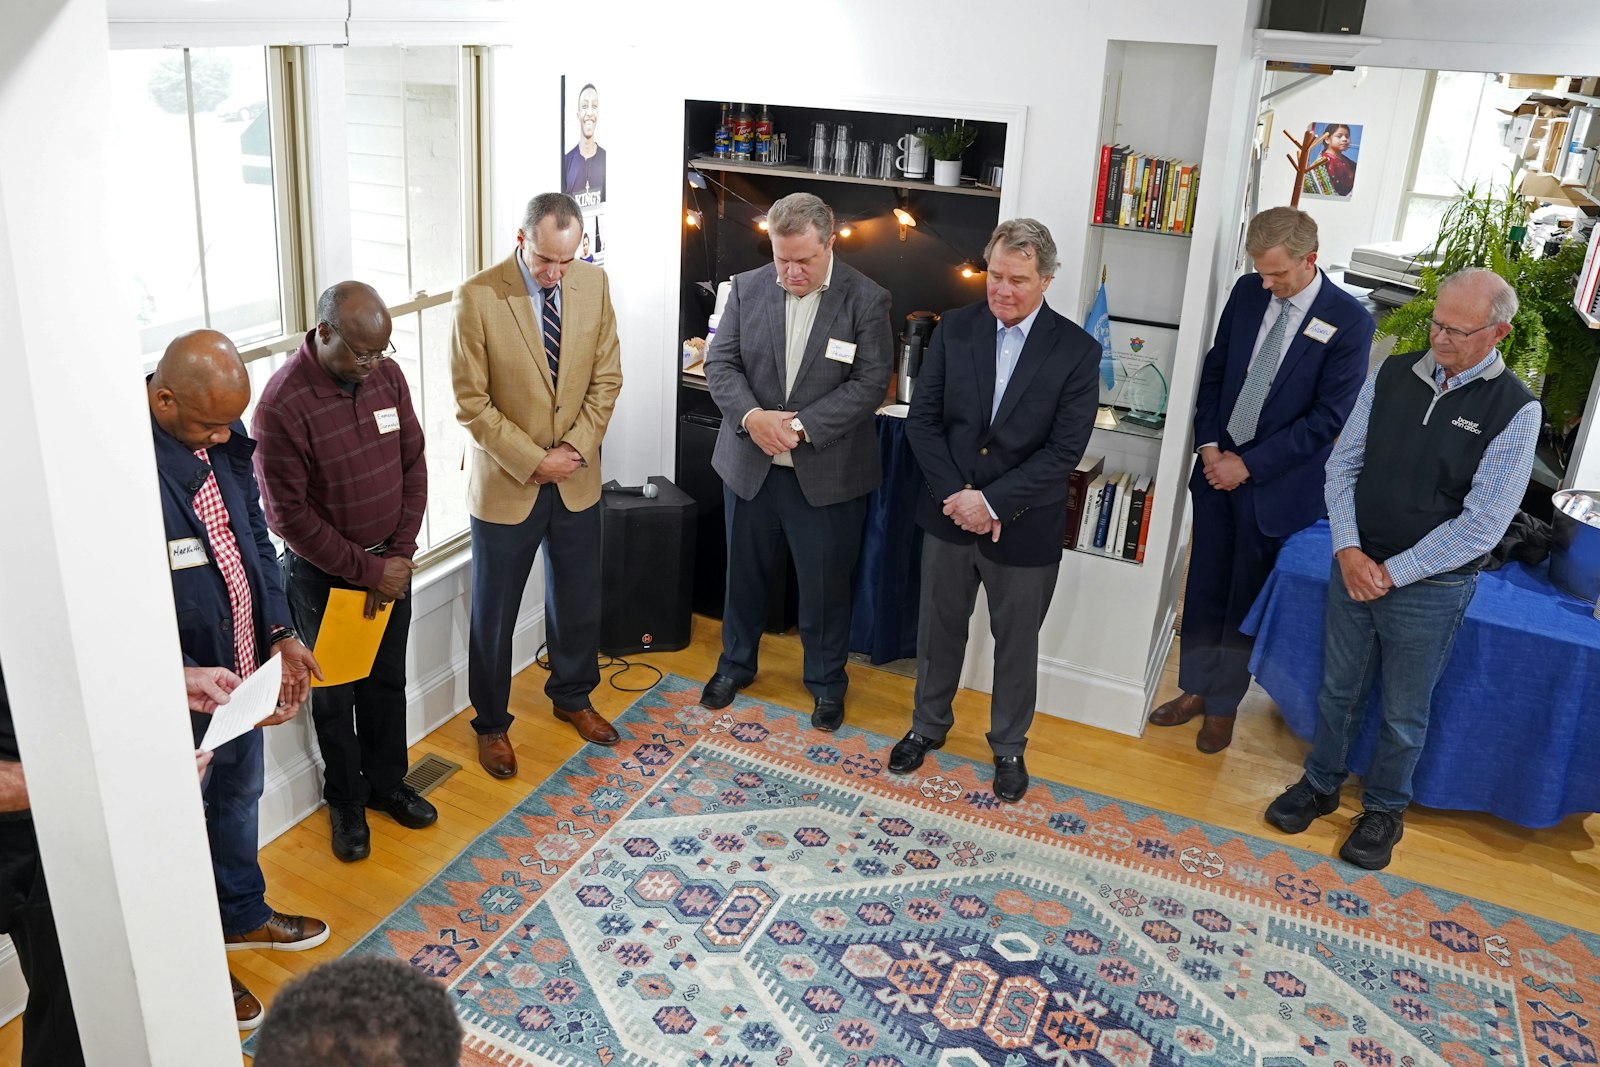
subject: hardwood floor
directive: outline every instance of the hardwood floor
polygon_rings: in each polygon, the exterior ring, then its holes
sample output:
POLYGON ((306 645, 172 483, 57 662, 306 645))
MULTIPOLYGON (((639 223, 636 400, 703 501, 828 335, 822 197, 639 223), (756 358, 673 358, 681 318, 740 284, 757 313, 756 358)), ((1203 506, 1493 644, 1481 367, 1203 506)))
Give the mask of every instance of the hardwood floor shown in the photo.
MULTIPOLYGON (((326 815, 317 812, 261 851, 270 902, 280 910, 325 917, 334 931, 327 944, 308 953, 230 953, 233 970, 266 1003, 287 978, 344 952, 583 745, 571 727, 554 720, 542 692, 544 672, 530 667, 513 684, 514 740, 521 774, 509 782, 492 780, 479 768, 468 712, 453 719, 413 748, 413 757, 432 750, 464 766, 429 796, 442 812, 438 824, 423 831, 406 831, 383 816, 372 816, 373 856, 359 864, 343 865, 330 855, 326 815)), ((1306 746, 1286 728, 1268 696, 1253 687, 1243 707, 1232 747, 1216 757, 1203 756, 1193 746, 1196 725, 1147 731, 1145 738, 1131 738, 1040 715, 1032 728, 1028 762, 1032 774, 1259 836, 1277 836, 1261 817, 1270 798, 1297 778, 1306 746)), ((1413 808, 1390 873, 1593 931, 1600 931, 1600 815, 1573 816, 1549 830, 1527 830, 1485 815, 1413 808)), ((897 674, 852 664, 847 723, 897 738, 908 728, 912 680, 897 674)), ((762 673, 745 694, 796 708, 810 707, 801 683, 799 638, 789 635, 764 640, 762 673)), ((696 679, 709 678, 721 646, 718 624, 696 616, 693 645, 682 651, 631 658, 696 679)), ((956 701, 957 724, 946 749, 974 759, 986 759, 987 696, 963 690, 956 701)), ((1293 843, 1332 856, 1358 806, 1358 786, 1347 786, 1340 815, 1320 821, 1293 843)), ((637 696, 604 684, 594 694, 594 706, 609 717, 623 712, 637 696)), ((16 1065, 20 1058, 20 1021, 0 1027, 0 1065, 16 1065)), ((1176 649, 1163 674, 1158 702, 1176 694, 1176 649)), ((620 683, 643 686, 650 672, 634 669, 620 683)))

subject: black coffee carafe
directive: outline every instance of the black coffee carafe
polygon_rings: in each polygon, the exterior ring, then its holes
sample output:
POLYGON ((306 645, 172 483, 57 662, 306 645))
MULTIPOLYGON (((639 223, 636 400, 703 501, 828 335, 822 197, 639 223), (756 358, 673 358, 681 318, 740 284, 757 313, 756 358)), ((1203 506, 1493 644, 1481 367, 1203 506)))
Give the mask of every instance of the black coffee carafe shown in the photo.
POLYGON ((929 311, 914 311, 907 316, 896 363, 896 402, 910 404, 913 381, 919 373, 923 354, 940 319, 939 314, 929 311))

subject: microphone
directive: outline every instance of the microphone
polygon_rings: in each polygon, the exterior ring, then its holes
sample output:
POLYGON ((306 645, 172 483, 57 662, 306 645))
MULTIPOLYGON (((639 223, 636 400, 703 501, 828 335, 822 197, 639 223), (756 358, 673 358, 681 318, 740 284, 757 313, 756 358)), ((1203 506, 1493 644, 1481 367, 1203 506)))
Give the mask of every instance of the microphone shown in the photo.
POLYGON ((603 491, 615 494, 642 497, 648 499, 658 498, 659 488, 651 483, 646 483, 641 486, 630 487, 613 484, 609 484, 602 486, 603 491))

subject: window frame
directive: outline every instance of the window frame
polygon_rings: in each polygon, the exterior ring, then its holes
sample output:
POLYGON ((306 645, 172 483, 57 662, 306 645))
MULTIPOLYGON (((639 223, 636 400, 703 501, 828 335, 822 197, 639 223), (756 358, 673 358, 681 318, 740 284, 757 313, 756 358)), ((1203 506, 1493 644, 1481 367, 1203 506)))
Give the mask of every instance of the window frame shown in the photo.
MULTIPOLYGON (((343 256, 333 250, 341 235, 318 227, 317 201, 324 185, 346 181, 327 158, 318 162, 313 125, 312 48, 332 48, 328 45, 252 45, 265 49, 279 272, 278 284, 282 322, 312 324, 321 285, 317 273, 348 273, 336 264, 343 256)), ((390 41, 390 47, 453 47, 458 49, 463 250, 464 280, 485 267, 485 249, 490 247, 491 110, 489 96, 492 77, 493 48, 489 45, 421 41, 409 46, 390 41)), ((241 347, 240 354, 247 367, 266 361, 269 374, 303 343, 304 330, 295 329, 241 347)), ((387 305, 392 318, 419 313, 452 301, 456 285, 439 291, 418 290, 407 299, 387 305)), ((459 552, 470 540, 470 527, 464 527, 419 553, 415 559, 419 572, 459 552)), ((147 41, 123 40, 113 47, 152 51, 147 41)), ((164 44, 183 53, 186 69, 190 51, 209 44, 164 44)), ((195 196, 196 226, 203 227, 199 198, 195 196)), ((153 359, 145 364, 145 374, 155 369, 153 359)), ((317 91, 336 91, 318 84, 317 91)))

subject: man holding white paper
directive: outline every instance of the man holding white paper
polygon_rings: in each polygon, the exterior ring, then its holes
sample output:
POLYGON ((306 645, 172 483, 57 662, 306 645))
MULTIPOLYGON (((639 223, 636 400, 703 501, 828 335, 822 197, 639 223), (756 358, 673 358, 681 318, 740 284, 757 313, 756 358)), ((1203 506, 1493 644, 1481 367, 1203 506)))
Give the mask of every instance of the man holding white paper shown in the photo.
POLYGON ((428 490, 423 436, 402 370, 390 359, 392 322, 379 293, 361 282, 345 281, 326 289, 317 303, 318 321, 296 353, 266 384, 254 414, 253 429, 259 444, 255 459, 268 524, 286 542, 282 573, 296 626, 326 659, 341 654, 328 641, 362 642, 361 619, 339 609, 341 598, 363 597, 365 625, 382 629, 375 651, 345 684, 329 684, 312 691, 312 715, 324 763, 324 797, 329 808, 332 853, 343 862, 357 861, 371 854, 366 807, 386 812, 405 828, 419 829, 435 823, 438 811, 406 784, 406 653, 411 610, 407 594, 428 490))
MULTIPOLYGON (((174 339, 146 384, 177 627, 185 668, 226 668, 245 679, 276 656, 283 675, 274 713, 257 725, 272 725, 292 718, 320 669, 292 627, 251 465, 255 445, 238 422, 250 398, 249 374, 231 342, 221 332, 198 330, 174 339)), ((318 918, 278 913, 264 902, 265 882, 257 857, 259 803, 264 777, 261 729, 254 729, 217 747, 202 790, 222 927, 227 950, 301 951, 324 943, 330 931, 318 918)), ((235 978, 234 997, 240 1027, 254 1026, 261 1016, 260 1004, 235 978)), ((197 743, 211 723, 210 714, 196 713, 191 717, 197 743)))

